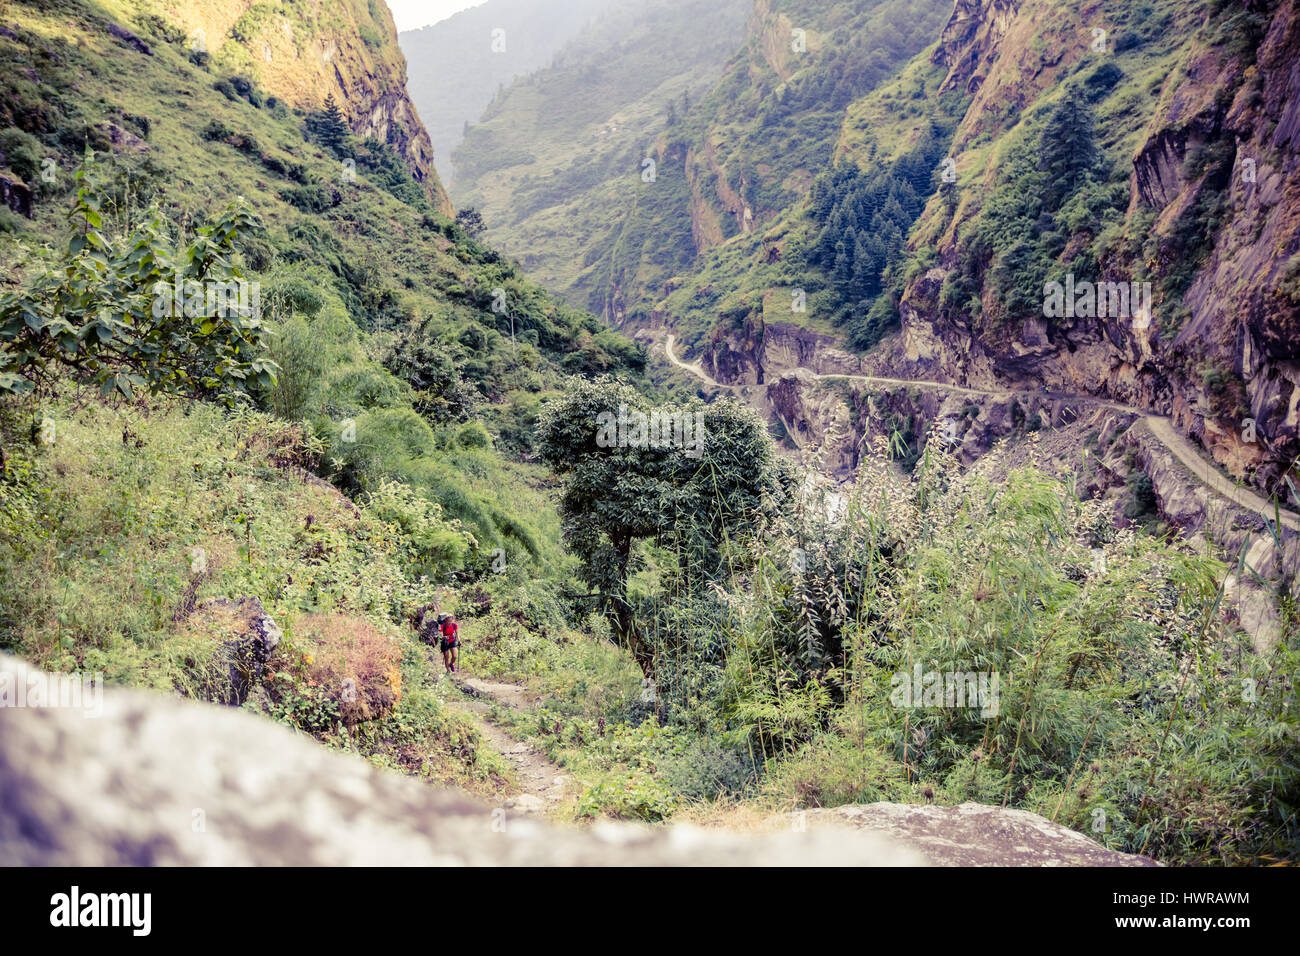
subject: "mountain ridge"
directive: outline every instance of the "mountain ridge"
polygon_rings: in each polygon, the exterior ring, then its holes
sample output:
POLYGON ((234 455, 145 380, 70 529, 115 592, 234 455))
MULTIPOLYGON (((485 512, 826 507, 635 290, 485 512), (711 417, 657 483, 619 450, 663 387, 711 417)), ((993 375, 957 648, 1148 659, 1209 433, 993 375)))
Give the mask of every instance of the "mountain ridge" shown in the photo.
MULTIPOLYGON (((556 256, 582 257, 582 279, 567 276, 555 287, 630 331, 670 324, 716 378, 767 322, 792 322, 838 337, 897 375, 1019 387, 1033 383, 1106 397, 1165 415, 1233 476, 1294 506, 1300 503, 1291 469, 1300 454, 1300 197, 1296 192, 1296 81, 1288 66, 1299 51, 1295 3, 1172 0, 1132 5, 1101 0, 1076 8, 1048 0, 956 0, 933 25, 926 48, 873 74, 871 46, 895 24, 887 4, 861 7, 874 21, 854 21, 861 48, 834 31, 849 13, 845 5, 756 0, 745 38, 713 92, 695 98, 679 132, 662 131, 653 150, 665 188, 628 192, 607 240, 591 232, 541 264, 551 282, 556 256), (860 170, 856 178, 800 183, 798 168, 774 173, 755 144, 785 128, 816 137, 818 111, 785 114, 803 88, 817 89, 835 122, 827 156, 860 170), (1149 284, 1151 315, 1050 317, 1044 304, 1046 284, 1068 274, 1081 281, 1149 284), (1042 142, 1063 137, 1057 116, 1073 102, 1096 158, 1061 190, 1041 167, 1042 142), (861 70, 868 88, 836 106, 843 64, 861 70), (917 205, 880 216, 882 198, 908 184, 917 205), (760 118, 742 135, 724 119, 742 105, 760 118), (801 68, 786 34, 811 57, 801 68)), ((536 239, 509 217, 488 229, 506 247, 536 239)), ((514 194, 502 180, 495 207, 514 194)))

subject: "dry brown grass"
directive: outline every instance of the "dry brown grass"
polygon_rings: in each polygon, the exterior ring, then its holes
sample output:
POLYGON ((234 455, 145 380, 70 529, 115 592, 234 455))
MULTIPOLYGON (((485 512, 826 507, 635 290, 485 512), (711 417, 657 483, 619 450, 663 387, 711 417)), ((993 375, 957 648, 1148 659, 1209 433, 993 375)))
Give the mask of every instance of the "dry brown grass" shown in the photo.
POLYGON ((737 832, 764 833, 775 832, 790 829, 789 815, 782 815, 775 805, 770 805, 765 801, 745 801, 735 798, 722 796, 715 800, 698 801, 687 805, 674 812, 668 822, 690 824, 698 827, 724 829, 737 832))
POLYGON ((345 615, 313 613, 297 615, 292 624, 292 644, 305 658, 308 681, 323 690, 338 703, 339 712, 345 724, 351 725, 386 716, 401 698, 400 649, 396 641, 379 631, 364 619, 345 615))

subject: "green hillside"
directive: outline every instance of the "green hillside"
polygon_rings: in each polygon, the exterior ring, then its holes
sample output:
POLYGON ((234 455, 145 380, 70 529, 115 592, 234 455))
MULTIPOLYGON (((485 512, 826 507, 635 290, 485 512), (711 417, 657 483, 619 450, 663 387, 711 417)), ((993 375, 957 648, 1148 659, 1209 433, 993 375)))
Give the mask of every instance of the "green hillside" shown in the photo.
POLYGON ((505 460, 488 453, 489 473, 469 489, 451 451, 464 444, 497 444, 516 453, 528 451, 528 423, 542 397, 568 373, 631 370, 641 363, 636 348, 529 283, 515 267, 436 211, 393 152, 373 140, 330 146, 316 130, 323 115, 295 109, 239 76, 193 62, 187 43, 154 14, 127 16, 111 7, 67 3, 48 13, 18 6, 13 37, 0 38, 8 88, 5 96, 9 165, 35 185, 36 215, 32 223, 6 218, 8 257, 31 256, 12 277, 39 272, 43 262, 26 238, 58 235, 83 148, 94 150, 106 177, 105 233, 125 233, 153 203, 170 234, 183 236, 239 197, 263 226, 241 250, 243 274, 261 282, 274 359, 283 367, 279 386, 256 397, 286 419, 310 421, 345 487, 366 490, 387 476, 410 480, 473 529, 480 549, 504 547, 541 559, 547 542, 498 476, 505 460), (109 34, 107 23, 128 24, 150 43, 150 56, 135 51, 109 34), (39 178, 45 160, 54 160, 52 184, 39 178), (344 422, 352 422, 355 441, 343 442, 344 422), (496 288, 504 291, 501 311, 492 311, 496 288))
POLYGON ((662 155, 664 131, 676 128, 692 103, 713 85, 743 28, 746 4, 741 0, 723 2, 658 0, 615 7, 562 50, 553 65, 514 83, 495 100, 454 153, 457 202, 481 210, 489 239, 519 258, 530 274, 574 303, 601 312, 608 290, 609 248, 647 241, 643 235, 630 239, 625 223, 630 208, 640 209, 649 219, 637 228, 678 256, 686 254, 676 242, 691 217, 679 157, 676 165, 662 155), (647 158, 658 165, 653 183, 643 181, 647 158), (610 50, 618 51, 617 66, 611 63, 610 50))
MULTIPOLYGON (((0 24, 0 175, 31 198, 32 219, 0 209, 0 256, 6 264, 3 304, 5 505, 11 520, 0 555, 5 598, 0 644, 47 666, 106 667, 110 679, 187 687, 171 614, 188 583, 192 547, 227 555, 218 572, 192 580, 198 596, 255 593, 288 629, 296 615, 334 611, 354 613, 388 634, 407 633, 406 615, 439 588, 485 575, 506 588, 534 580, 539 608, 567 573, 547 471, 529 463, 538 409, 575 372, 638 376, 640 349, 527 280, 516 266, 449 219, 393 146, 351 133, 330 111, 302 109, 227 66, 240 56, 199 51, 162 5, 66 2, 9 5, 0 24), (237 379, 140 377, 114 351, 142 346, 129 311, 108 325, 98 307, 151 309, 153 280, 190 261, 203 226, 218 219, 237 208, 241 225, 215 263, 260 288, 262 320, 243 348, 260 336, 278 370, 237 379), (34 589, 29 604, 15 600, 36 560, 65 582, 64 590, 34 589), (57 282, 65 265, 79 276, 121 275, 116 291, 57 282), (143 583, 122 613, 112 613, 127 568, 143 583), (231 419, 189 404, 196 398, 233 408, 231 419), (357 503, 314 490, 318 475, 357 503), (69 322, 76 336, 60 345, 48 335, 69 322), (148 275, 137 251, 143 246, 158 258, 148 275), (58 438, 47 448, 40 438, 43 421, 58 438), (358 529, 347 512, 360 508, 366 524, 358 529), (36 353, 10 350, 34 342, 36 353), (142 532, 154 520, 161 536, 142 532)), ((362 36, 351 37, 363 56, 374 47, 362 36)))
MULTIPOLYGON (((724 70, 680 79, 642 100, 640 88, 626 89, 688 52, 665 41, 678 17, 693 37, 701 18, 689 4, 667 4, 664 12, 646 11, 641 24, 623 31, 617 70, 600 67, 607 44, 595 30, 579 38, 556 65, 513 84, 457 151, 459 201, 482 206, 492 239, 521 255, 542 282, 616 322, 640 322, 717 247, 731 240, 749 249, 767 222, 803 200, 833 155, 845 107, 893 73, 936 34, 948 7, 928 2, 761 4, 751 10, 744 30, 698 31, 701 36, 720 37, 714 56, 728 56, 724 70), (654 183, 640 180, 646 157, 656 163, 654 183), (566 122, 551 130, 532 118, 553 116, 566 122), (562 245, 537 239, 558 233, 565 237, 562 245), (560 157, 577 152, 579 158, 567 163, 560 157)), ((704 295, 697 305, 716 311, 729 307, 704 295)))
POLYGON ((1293 535, 1255 511, 1200 508, 1202 485, 1177 464, 1144 475, 1141 402, 1167 410, 1169 427, 1252 412, 1268 457, 1289 449, 1298 196, 1283 172, 1300 149, 1288 98, 1298 35, 1287 15, 1219 2, 1103 3, 1084 12, 1050 0, 867 0, 662 0, 613 6, 544 68, 504 88, 456 152, 458 216, 438 183, 390 13, 379 0, 255 3, 244 0, 29 0, 0 7, 0 645, 41 668, 252 711, 387 769, 493 798, 491 808, 578 822, 599 818, 788 826, 788 812, 885 801, 958 814, 961 803, 1035 814, 1109 849, 1184 865, 1294 863, 1299 857, 1300 589, 1293 535), (845 430, 848 468, 775 446, 757 384, 711 394, 649 380, 647 350, 624 335, 660 322, 710 367, 778 322, 810 327, 909 382, 777 375, 800 427, 845 430), (1042 321, 1042 283, 1062 272, 1150 278, 1159 291, 1156 331, 1135 339, 1131 326, 1042 321), (439 644, 435 610, 459 618, 459 660, 439 644), (1229 188, 1247 151, 1259 160, 1260 190, 1229 188), (1024 387, 940 392, 925 376, 1024 387), (1103 16, 1111 46, 1091 51, 1092 16, 1103 16), (1119 394, 1129 410, 1063 393, 1119 394))

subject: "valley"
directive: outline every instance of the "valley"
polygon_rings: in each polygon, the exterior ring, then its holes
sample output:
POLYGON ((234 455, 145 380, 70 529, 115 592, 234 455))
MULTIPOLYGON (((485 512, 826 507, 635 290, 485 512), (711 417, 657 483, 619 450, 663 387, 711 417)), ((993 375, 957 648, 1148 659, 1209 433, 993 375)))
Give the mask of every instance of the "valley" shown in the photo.
POLYGON ((581 0, 488 0, 409 30, 383 0, 11 0, 0 17, 0 865, 786 865, 1262 867, 1300 862, 1300 73, 1300 5, 1256 0, 581 0))

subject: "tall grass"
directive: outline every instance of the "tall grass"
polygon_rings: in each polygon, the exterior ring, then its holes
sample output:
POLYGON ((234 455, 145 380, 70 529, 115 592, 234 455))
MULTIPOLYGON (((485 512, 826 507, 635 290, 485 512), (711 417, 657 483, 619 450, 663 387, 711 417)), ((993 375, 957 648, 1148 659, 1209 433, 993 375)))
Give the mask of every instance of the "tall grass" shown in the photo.
POLYGON ((894 467, 884 442, 866 454, 855 488, 843 501, 805 490, 793 512, 734 550, 729 579, 712 595, 667 593, 657 613, 668 702, 695 721, 701 711, 752 758, 758 790, 775 805, 803 806, 878 799, 987 802, 1033 810, 1086 833, 1108 846, 1181 863, 1244 862, 1300 858, 1297 663, 1295 626, 1270 656, 1257 657, 1226 615, 1223 597, 1230 565, 1193 547, 1114 527, 1109 504, 1079 501, 1071 480, 1032 467, 999 475, 991 458, 965 471, 932 440, 909 476, 894 467), (996 708, 899 703, 895 686, 918 666, 925 672, 982 674, 997 678, 996 708), (716 627, 714 641, 699 642, 698 627, 716 627))

